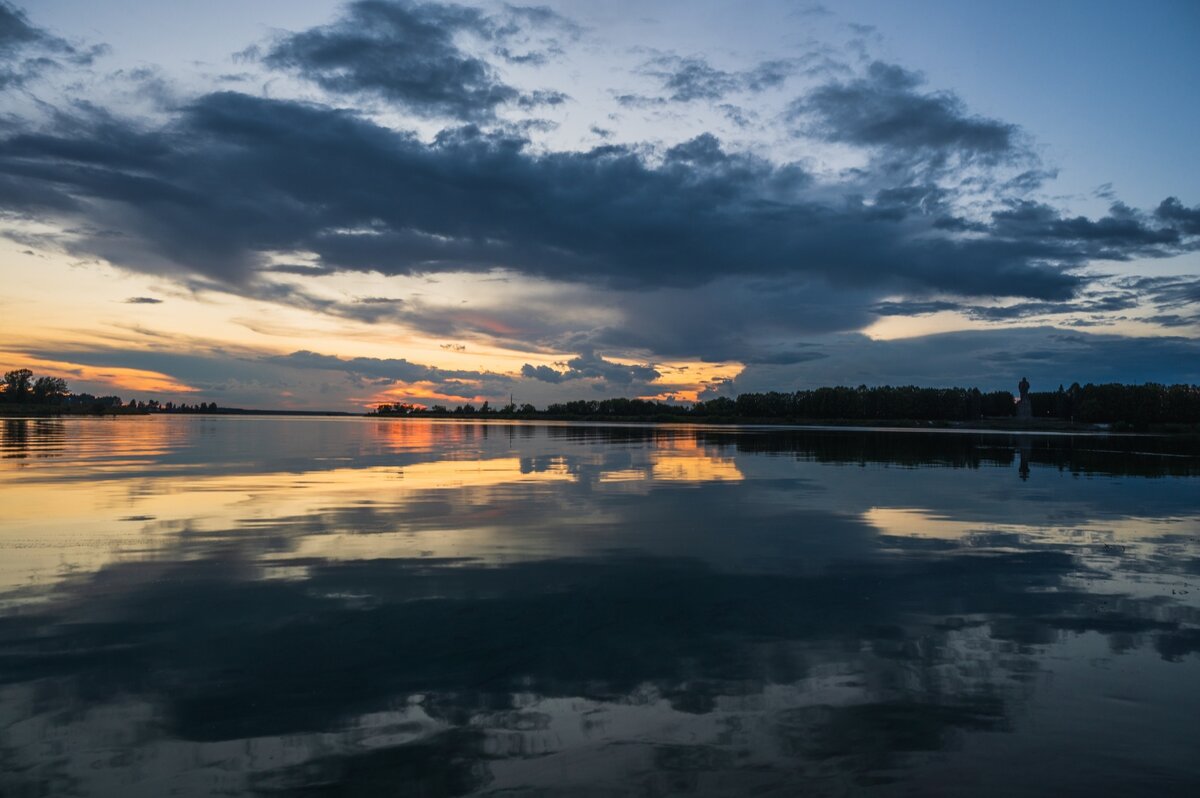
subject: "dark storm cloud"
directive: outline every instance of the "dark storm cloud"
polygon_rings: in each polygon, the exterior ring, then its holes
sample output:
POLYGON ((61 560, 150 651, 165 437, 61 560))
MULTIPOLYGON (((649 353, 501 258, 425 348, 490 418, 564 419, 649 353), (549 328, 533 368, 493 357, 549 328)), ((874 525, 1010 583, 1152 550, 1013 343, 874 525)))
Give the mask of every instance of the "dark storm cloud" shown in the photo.
POLYGON ((686 57, 668 55, 654 58, 642 66, 641 71, 660 80, 662 89, 673 102, 688 102, 699 100, 717 101, 732 93, 739 92, 755 93, 780 86, 796 69, 795 63, 787 60, 764 61, 752 69, 732 72, 713 67, 705 58, 696 56, 686 57))
POLYGON ((457 40, 465 35, 496 44, 496 53, 512 63, 542 63, 548 54, 536 50, 518 54, 505 45, 511 40, 528 41, 522 26, 530 25, 571 29, 568 21, 547 9, 508 6, 501 17, 492 17, 475 8, 453 4, 411 2, 407 0, 359 0, 346 6, 342 17, 333 23, 280 37, 261 57, 268 67, 293 72, 331 92, 377 96, 420 116, 481 120, 490 118, 500 105, 517 102, 523 107, 561 103, 566 96, 549 90, 523 94, 503 81, 487 60, 462 48, 457 40))
MULTIPOLYGON (((26 127, 0 141, 0 198, 14 213, 58 225, 60 243, 76 256, 101 257, 129 269, 172 275, 201 290, 225 290, 366 322, 391 321, 445 337, 488 335, 559 351, 641 352, 762 363, 795 362, 787 337, 860 328, 876 317, 870 307, 890 293, 922 301, 975 298, 1011 297, 1022 300, 1011 313, 1064 312, 1095 280, 1073 271, 1093 260, 1168 256, 1195 248, 1184 205, 1171 199, 1148 215, 1115 203, 1103 219, 1071 218, 1045 203, 1009 202, 991 214, 962 218, 959 194, 926 176, 881 186, 850 176, 841 186, 818 183, 803 167, 728 151, 710 134, 662 150, 606 145, 586 151, 535 152, 523 136, 468 127, 444 130, 430 142, 327 106, 223 92, 205 95, 182 107, 162 126, 128 123, 86 104, 40 128, 26 127), (412 303, 335 302, 265 277, 264 273, 318 276, 344 270, 397 275, 488 271, 496 268, 619 297, 620 322, 582 329, 549 313, 530 313, 517 306, 460 314, 412 303), (274 264, 279 252, 304 263, 274 264)), ((918 108, 941 107, 923 127, 893 128, 884 150, 952 146, 981 154, 985 144, 1017 154, 1010 130, 1001 138, 980 133, 992 123, 967 116, 951 96, 917 92, 914 76, 885 73, 836 87, 883 85, 918 108)), ((457 24, 488 25, 475 9, 437 6, 457 24)), ((384 13, 433 14, 426 6, 383 4, 384 13)))
POLYGON ((61 66, 61 62, 77 65, 86 65, 108 48, 101 46, 81 49, 67 41, 31 24, 23 11, 10 3, 0 0, 0 90, 21 86, 45 72, 61 66))
POLYGON ((17 133, 0 142, 0 190, 10 207, 57 220, 77 232, 70 246, 135 269, 188 271, 233 284, 246 282, 272 251, 311 252, 324 268, 409 274, 504 267, 539 277, 627 286, 702 285, 724 275, 819 275, 840 285, 912 287, 958 293, 1066 300, 1083 282, 1065 270, 1097 257, 1173 254, 1186 245, 1179 233, 1122 217, 1088 224, 1059 217, 1048 206, 1003 210, 970 237, 938 232, 929 210, 940 202, 935 194, 881 195, 878 203, 830 203, 809 190, 812 180, 802 168, 727 152, 708 134, 670 149, 656 165, 631 148, 604 146, 582 152, 532 153, 523 139, 466 128, 444 131, 431 144, 327 107, 223 92, 200 97, 163 128, 144 130, 96 112, 59 120, 54 128, 17 133))
POLYGON ((812 119, 812 132, 830 141, 884 149, 896 154, 942 158, 952 153, 987 162, 1003 161, 1020 154, 1016 126, 996 120, 969 114, 960 98, 950 92, 922 92, 923 77, 899 66, 876 61, 870 65, 865 76, 851 81, 828 83, 792 104, 790 111, 793 117, 812 119))
POLYGON ((568 380, 589 378, 602 380, 611 385, 627 386, 637 382, 647 383, 661 376, 659 371, 649 365, 615 363, 595 354, 592 350, 588 349, 566 363, 566 369, 562 372, 546 366, 523 365, 521 373, 524 377, 557 384, 568 380))

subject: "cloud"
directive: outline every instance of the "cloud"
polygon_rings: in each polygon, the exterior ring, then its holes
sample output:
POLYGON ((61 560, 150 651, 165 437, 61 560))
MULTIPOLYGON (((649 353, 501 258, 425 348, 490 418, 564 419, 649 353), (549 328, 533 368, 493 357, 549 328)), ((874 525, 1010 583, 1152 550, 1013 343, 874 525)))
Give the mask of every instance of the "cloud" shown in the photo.
POLYGON ((628 386, 635 382, 648 383, 661 376, 660 371, 649 365, 615 363, 597 355, 591 350, 587 350, 567 362, 565 371, 558 371, 545 365, 535 366, 526 363, 521 370, 521 376, 555 384, 574 379, 600 379, 611 385, 628 386))
POLYGON ((1138 256, 1151 256, 1179 246, 1183 236, 1180 230, 1170 226, 1158 226, 1118 201, 1112 205, 1108 215, 1094 221, 1081 216, 1065 217, 1056 209, 1046 204, 1030 201, 1013 201, 1008 208, 992 214, 992 229, 999 235, 1022 240, 1069 241, 1089 258, 1123 260, 1138 256))
POLYGON ((453 379, 477 380, 485 377, 504 379, 503 375, 486 372, 442 369, 412 362, 402 358, 376 358, 358 357, 345 359, 330 355, 325 355, 305 350, 300 350, 287 355, 262 357, 263 362, 295 368, 339 371, 364 377, 377 378, 403 383, 424 382, 440 382, 453 379))
POLYGON ((624 108, 644 109, 658 107, 668 104, 666 99, 659 97, 650 97, 633 93, 621 93, 619 94, 614 94, 614 98, 617 103, 624 108))
MULTIPOLYGON (((919 74, 876 61, 859 76, 825 81, 791 109, 819 137, 867 151, 870 165, 836 175, 730 148, 713 136, 555 152, 530 143, 517 123, 494 121, 498 109, 567 102, 561 92, 515 90, 491 67, 497 56, 522 63, 535 44, 549 54, 553 37, 578 37, 579 28, 550 10, 507 6, 491 11, 450 4, 364 0, 350 4, 333 23, 278 37, 259 53, 267 65, 299 74, 338 94, 338 103, 379 96, 420 117, 451 117, 473 123, 417 134, 326 104, 219 91, 180 101, 151 119, 125 119, 87 102, 66 105, 41 123, 17 120, 0 137, 0 202, 21 218, 47 224, 36 243, 150 274, 168 276, 195 290, 220 290, 367 323, 395 323, 438 336, 496 340, 556 352, 597 352, 642 361, 689 357, 777 366, 826 358, 796 338, 862 328, 883 314, 937 307, 992 321, 1125 309, 1137 291, 1101 298, 1086 267, 1093 262, 1168 257, 1197 248, 1197 210, 1172 197, 1145 213, 1114 201, 1100 219, 1069 214, 1052 204, 1020 199, 1054 174, 1032 163, 1016 126, 971 114, 955 94, 927 90, 919 74), (329 299, 304 280, 348 271, 385 276, 486 273, 499 269, 545 291, 538 297, 488 294, 471 308, 435 307, 420 300, 329 299), (1020 166, 969 190, 963 173, 893 169, 892 164, 951 163, 1020 166)), ((778 86, 808 61, 769 60, 743 71, 720 70, 703 59, 665 56, 648 63, 673 101, 709 100, 778 86)), ((714 107, 750 125, 746 110, 724 103, 714 107)), ((579 369, 552 370, 562 381, 580 378, 579 369)), ((1158 316, 1183 319, 1163 302, 1158 316)), ((534 378, 550 385, 556 378, 541 370, 534 378)))
POLYGON ((125 300, 125 303, 130 304, 161 304, 163 300, 151 297, 139 296, 130 297, 125 300))
MULTIPOLYGON (((520 97, 516 102, 520 107, 530 109, 541 106, 557 106, 565 103, 571 99, 566 93, 550 90, 535 90, 520 97)), ((527 120, 544 124, 545 120, 527 120)))
POLYGON ((1143 295, 1159 308, 1172 310, 1191 305, 1200 305, 1200 275, 1179 275, 1160 277, 1128 277, 1117 280, 1116 285, 1121 288, 1137 292, 1143 295))
POLYGON ((953 154, 965 160, 989 162, 1006 161, 1025 154, 1018 140, 1018 129, 1015 125, 967 113, 963 100, 951 92, 921 92, 924 79, 920 75, 893 64, 876 61, 869 66, 865 76, 854 80, 828 83, 792 104, 790 112, 793 117, 811 120, 810 132, 830 141, 881 149, 894 156, 933 158, 940 161, 953 154))
POLYGON ((549 55, 536 50, 517 55, 506 44, 511 40, 528 41, 524 26, 540 26, 572 31, 571 22, 549 9, 507 6, 502 17, 492 17, 475 8, 450 3, 422 3, 405 0, 359 0, 346 6, 342 16, 335 22, 277 38, 260 57, 271 68, 292 72, 336 94, 376 96, 421 117, 447 117, 471 121, 489 120, 500 106, 517 102, 523 107, 560 104, 566 96, 558 91, 537 91, 525 94, 504 82, 488 60, 463 48, 458 42, 464 35, 495 44, 497 54, 512 63, 543 63, 549 55))
POLYGON ((199 97, 165 127, 147 130, 98 113, 78 116, 51 129, 22 131, 0 141, 0 197, 14 208, 68 227, 67 248, 142 271, 198 274, 230 284, 247 283, 276 251, 307 252, 316 268, 403 274, 488 270, 502 266, 523 274, 572 282, 632 286, 702 285, 724 276, 820 276, 835 283, 1049 299, 1067 299, 1084 281, 1066 270, 1095 258, 1174 254, 1191 245, 1179 235, 1123 218, 1088 225, 1058 218, 1044 206, 1029 220, 1026 207, 1005 210, 967 236, 938 226, 941 200, 929 193, 902 201, 880 193, 880 203, 831 202, 803 168, 727 151, 709 134, 670 148, 656 165, 634 149, 609 145, 582 152, 531 152, 524 139, 467 128, 444 131, 431 143, 324 106, 220 92, 199 97))
POLYGON ((48 71, 61 67, 60 60, 79 66, 88 65, 99 55, 106 51, 107 47, 100 45, 84 49, 78 48, 66 40, 32 24, 22 10, 7 2, 0 0, 0 91, 10 88, 19 87, 48 71))
POLYGON ((584 28, 569 18, 545 6, 519 6, 505 3, 495 29, 495 37, 499 42, 492 51, 508 63, 540 66, 563 54, 563 40, 572 41, 579 39, 584 34, 584 28))
POLYGON ((700 100, 717 101, 732 93, 739 92, 757 93, 767 89, 779 87, 796 69, 794 61, 783 59, 765 61, 748 70, 731 72, 713 67, 705 58, 697 56, 682 57, 673 55, 665 55, 652 59, 642 66, 641 71, 660 80, 662 89, 671 101, 688 102, 700 100))
POLYGON ((873 305, 872 310, 882 316, 915 316, 948 311, 956 312, 975 320, 996 322, 1044 316, 1074 314, 1110 314, 1139 307, 1145 295, 1137 291, 1124 290, 1108 292, 1090 292, 1074 300, 1065 302, 1021 302, 1004 305, 983 305, 943 300, 888 301, 873 305))
POLYGON ((1175 197, 1170 197, 1161 202, 1155 212, 1157 217, 1170 224, 1176 225, 1185 235, 1200 235, 1200 205, 1189 208, 1185 206, 1175 197))
POLYGON ((522 366, 521 373, 524 377, 554 384, 560 383, 572 377, 566 373, 558 371, 548 366, 542 365, 535 366, 527 363, 522 366))
POLYGON ((367 297, 360 297, 355 300, 356 303, 374 305, 397 305, 402 304, 405 300, 398 298, 369 296, 367 297))
POLYGON ((325 276, 335 273, 334 269, 324 266, 305 264, 273 264, 259 268, 263 272, 285 274, 310 277, 319 276, 325 276))
MULTIPOLYGON (((26 127, 0 140, 0 200, 13 210, 58 228, 57 243, 73 256, 102 258, 127 269, 170 276, 197 290, 221 290, 357 320, 406 324, 441 337, 489 336, 557 351, 598 351, 755 362, 790 357, 795 336, 864 328, 878 315, 871 308, 889 295, 985 308, 999 296, 1031 303, 1078 302, 1096 279, 1076 271, 1095 260, 1165 257, 1194 249, 1197 241, 1171 213, 1140 213, 1116 202, 1101 219, 1069 216, 1048 204, 1009 200, 987 215, 959 216, 956 193, 933 182, 902 182, 863 194, 861 183, 819 181, 803 167, 730 151, 708 134, 660 150, 606 145, 583 151, 535 152, 524 138, 467 127, 445 130, 430 142, 328 106, 221 92, 201 96, 160 125, 134 124, 89 107, 55 119, 47 128, 26 127), (371 303, 327 300, 276 276, 312 277, 347 271, 400 275, 488 272, 500 267, 534 285, 552 286, 558 306, 525 304, 512 296, 479 312, 405 303, 371 303), (604 304, 620 322, 596 321, 590 311, 604 304)), ((1065 312, 1066 306, 1026 304, 1022 312, 1065 312)))

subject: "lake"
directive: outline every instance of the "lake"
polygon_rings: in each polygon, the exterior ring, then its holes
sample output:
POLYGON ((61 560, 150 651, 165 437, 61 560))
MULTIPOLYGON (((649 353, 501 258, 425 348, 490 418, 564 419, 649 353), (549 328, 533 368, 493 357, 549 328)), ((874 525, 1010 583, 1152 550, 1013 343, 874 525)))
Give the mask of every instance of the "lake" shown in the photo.
POLYGON ((1198 795, 1200 783, 1200 455, 1170 438, 852 430, 457 423, 413 420, 159 416, 0 421, 0 790, 3 796, 762 795, 1198 795))

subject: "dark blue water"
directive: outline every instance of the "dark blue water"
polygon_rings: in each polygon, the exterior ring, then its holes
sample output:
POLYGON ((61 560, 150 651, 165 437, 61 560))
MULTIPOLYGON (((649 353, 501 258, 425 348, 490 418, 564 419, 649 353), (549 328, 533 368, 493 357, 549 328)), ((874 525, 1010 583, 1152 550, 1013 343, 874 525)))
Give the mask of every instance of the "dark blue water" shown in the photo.
POLYGON ((1194 445, 1158 438, 1006 435, 912 432, 459 424, 418 421, 151 417, 0 423, 0 796, 766 795, 1198 795, 1200 784, 1200 460, 1194 445))

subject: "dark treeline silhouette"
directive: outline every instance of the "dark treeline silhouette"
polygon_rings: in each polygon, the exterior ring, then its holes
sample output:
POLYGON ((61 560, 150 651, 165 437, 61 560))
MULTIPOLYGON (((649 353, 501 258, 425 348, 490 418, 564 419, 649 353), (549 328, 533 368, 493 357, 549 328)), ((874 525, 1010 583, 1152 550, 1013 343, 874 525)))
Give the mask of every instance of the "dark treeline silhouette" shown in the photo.
POLYGON ((339 416, 360 415, 355 413, 333 411, 285 410, 254 410, 239 408, 220 407, 216 402, 201 402, 193 403, 168 401, 131 399, 127 401, 118 396, 97 396, 87 393, 71 393, 63 379, 55 377, 35 377, 29 369, 17 369, 6 372, 0 384, 0 415, 34 415, 41 416, 71 414, 125 415, 130 414, 201 414, 256 415, 339 416))
MULTIPOLYGON (((794 422, 829 421, 889 421, 958 422, 1008 418, 1015 416, 1015 396, 1009 391, 982 392, 977 389, 861 386, 821 388, 794 392, 745 393, 733 398, 721 397, 688 405, 641 399, 616 398, 553 403, 541 411, 529 403, 493 409, 486 401, 479 409, 469 403, 452 408, 440 404, 427 408, 411 404, 382 404, 374 413, 383 416, 535 418, 588 420, 794 422)), ((1154 424, 1200 424, 1200 385, 1133 385, 1111 384, 1081 386, 1076 383, 1068 389, 1030 394, 1034 417, 1065 422, 1118 424, 1139 428, 1154 424)))
MULTIPOLYGON (((645 399, 615 398, 554 403, 541 410, 529 403, 493 408, 490 403, 427 407, 404 403, 378 405, 372 414, 380 416, 523 418, 582 420, 754 422, 964 422, 1007 419, 1015 415, 1014 395, 1008 391, 983 392, 974 388, 923 388, 915 386, 847 387, 841 386, 791 392, 744 393, 734 398, 720 397, 687 405, 645 399)), ((1050 392, 1029 393, 1033 418, 1071 423, 1106 424, 1141 430, 1153 425, 1200 425, 1200 385, 1076 384, 1050 392)), ((215 402, 179 403, 71 393, 64 379, 48 376, 36 377, 29 368, 6 371, 0 384, 0 407, 13 411, 124 413, 242 413, 265 412, 291 413, 297 411, 252 411, 219 407, 215 402)))
POLYGON ((1 396, 6 403, 54 404, 62 402, 68 395, 66 383, 62 378, 43 376, 35 379, 32 371, 28 369, 15 369, 4 373, 1 396))
POLYGON ((1136 425, 1171 423, 1200 424, 1200 386, 1183 384, 1167 385, 1148 383, 1142 385, 1106 384, 1081 386, 1077 382, 1066 389, 1061 386, 1054 392, 1030 392, 1033 416, 1037 418, 1056 418, 1091 423, 1126 423, 1136 425))
POLYGON ((35 378, 30 369, 16 369, 6 372, 0 385, 0 405, 23 410, 46 410, 59 412, 130 413, 199 413, 220 412, 215 402, 193 404, 131 399, 127 402, 117 395, 97 396, 87 393, 71 393, 63 378, 44 376, 35 378))

